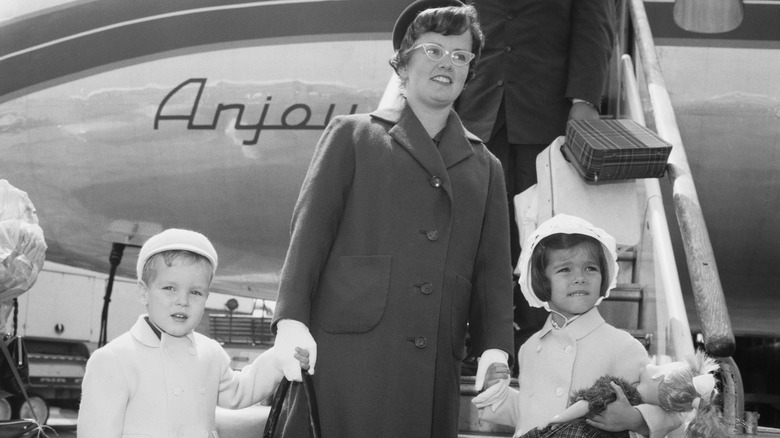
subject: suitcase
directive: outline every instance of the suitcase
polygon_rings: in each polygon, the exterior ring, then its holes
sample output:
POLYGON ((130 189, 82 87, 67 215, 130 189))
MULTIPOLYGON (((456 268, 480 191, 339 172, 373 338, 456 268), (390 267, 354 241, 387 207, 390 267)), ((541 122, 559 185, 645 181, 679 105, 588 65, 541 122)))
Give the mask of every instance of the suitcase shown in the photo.
POLYGON ((568 122, 566 130, 566 139, 563 149, 567 158, 586 181, 598 182, 617 180, 647 178, 658 178, 664 175, 668 158, 673 146, 648 129, 630 120, 622 119, 604 119, 595 121, 579 120, 572 120, 568 122))

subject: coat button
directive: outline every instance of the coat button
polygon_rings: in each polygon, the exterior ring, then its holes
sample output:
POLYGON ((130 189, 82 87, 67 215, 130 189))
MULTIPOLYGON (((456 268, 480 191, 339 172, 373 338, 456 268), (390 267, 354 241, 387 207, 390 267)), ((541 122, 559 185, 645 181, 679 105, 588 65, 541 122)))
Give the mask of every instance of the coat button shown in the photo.
POLYGON ((497 84, 500 88, 500 86, 503 86, 504 82, 503 80, 499 80, 498 82, 497 80, 497 84))
POLYGON ((566 353, 570 353, 572 349, 572 347, 571 346, 567 346, 564 350, 566 353))
POLYGON ((433 292, 433 288, 432 284, 428 283, 423 283, 420 287, 422 293, 427 295, 432 293, 433 292))
POLYGON ((437 176, 434 176, 430 178, 429 182, 432 187, 437 188, 441 187, 442 183, 442 182, 441 178, 437 176))
POLYGON ((189 354, 194 356, 195 355, 197 354, 197 350, 196 349, 191 347, 190 349, 189 347, 189 354))
POLYGON ((415 337, 414 343, 416 348, 422 349, 426 348, 428 344, 428 341, 426 337, 421 336, 416 338, 415 337))
POLYGON ((561 396, 563 393, 563 389, 559 387, 559 388, 556 389, 555 393, 557 396, 561 396))
POLYGON ((431 230, 426 232, 426 236, 428 240, 433 241, 439 240, 438 239, 438 234, 437 230, 431 230))
POLYGON ((509 46, 508 46, 504 48, 505 52, 511 52, 512 48, 509 46))
POLYGON ((178 387, 175 387, 173 391, 176 396, 181 395, 183 392, 182 388, 178 387))

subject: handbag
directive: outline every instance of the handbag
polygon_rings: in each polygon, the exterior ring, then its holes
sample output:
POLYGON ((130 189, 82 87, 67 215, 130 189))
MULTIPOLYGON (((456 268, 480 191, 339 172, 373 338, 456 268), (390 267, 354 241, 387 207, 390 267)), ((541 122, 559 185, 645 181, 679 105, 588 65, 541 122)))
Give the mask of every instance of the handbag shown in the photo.
MULTIPOLYGON (((311 375, 306 371, 302 370, 302 382, 294 385, 302 384, 303 387, 309 414, 309 423, 308 425, 310 438, 321 438, 321 433, 316 398, 311 375)), ((263 438, 272 438, 276 430, 286 395, 287 395, 292 384, 289 380, 283 378, 278 387, 274 395, 271 408, 266 423, 263 438)))

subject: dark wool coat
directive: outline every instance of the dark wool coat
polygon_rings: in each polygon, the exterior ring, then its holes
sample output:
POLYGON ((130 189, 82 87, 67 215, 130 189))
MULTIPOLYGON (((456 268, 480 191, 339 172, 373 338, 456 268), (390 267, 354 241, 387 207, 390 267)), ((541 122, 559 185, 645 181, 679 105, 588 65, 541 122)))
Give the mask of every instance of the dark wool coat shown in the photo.
POLYGON ((502 98, 504 102, 510 144, 547 144, 564 133, 572 98, 578 98, 599 105, 613 43, 612 23, 615 15, 615 2, 608 0, 480 0, 475 3, 486 39, 486 44, 476 68, 476 76, 461 93, 457 106, 458 112, 467 128, 483 139, 490 140, 502 98))
MULTIPOLYGON (((337 117, 327 126, 319 142, 294 211, 291 242, 281 277, 275 320, 290 318, 307 324, 319 348, 314 378, 324 438, 377 438, 456 437, 458 428, 460 363, 465 356, 465 334, 469 323, 471 347, 478 353, 493 347, 512 353, 512 294, 506 197, 501 165, 479 140, 464 129, 455 111, 451 111, 438 149, 412 111, 404 102, 399 108, 381 109, 371 114, 337 117)), ((306 406, 294 402, 285 426, 286 437, 306 437, 306 406)), ((303 394, 292 389, 293 397, 303 394)))

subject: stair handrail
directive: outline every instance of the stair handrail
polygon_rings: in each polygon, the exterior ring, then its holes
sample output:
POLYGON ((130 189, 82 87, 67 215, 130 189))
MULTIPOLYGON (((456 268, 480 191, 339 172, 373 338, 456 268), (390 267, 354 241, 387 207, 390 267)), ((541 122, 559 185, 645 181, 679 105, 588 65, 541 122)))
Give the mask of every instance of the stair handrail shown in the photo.
POLYGON ((642 0, 629 0, 629 10, 644 80, 648 86, 646 90, 650 106, 644 111, 652 116, 656 132, 673 146, 668 162, 667 170, 672 182, 673 203, 682 238, 696 307, 701 324, 706 349, 710 355, 718 357, 729 357, 735 352, 735 340, 712 247, 674 112, 657 57, 652 34, 642 0))
MULTIPOLYGON (((675 359, 694 355, 694 345, 683 298, 670 235, 659 180, 654 178, 642 179, 645 193, 645 210, 644 219, 652 240, 654 268, 662 293, 656 300, 664 308, 657 311, 657 346, 659 354, 666 354, 675 359)), ((626 116, 642 126, 646 125, 644 112, 631 56, 624 53, 620 60, 621 84, 622 94, 627 105, 621 109, 621 117, 626 116)))
MULTIPOLYGON (((628 106, 627 111, 635 121, 644 125, 645 113, 652 115, 657 133, 673 145, 667 168, 673 184, 673 198, 693 287, 694 300, 701 323, 706 349, 711 355, 719 357, 721 364, 722 405, 724 420, 738 432, 743 431, 744 401, 744 389, 738 367, 732 357, 735 347, 735 342, 711 245, 674 113, 657 57, 652 36, 642 0, 630 0, 629 7, 637 49, 642 65, 642 72, 647 87, 644 91, 649 98, 648 108, 644 108, 638 94, 633 64, 629 55, 623 55, 621 62, 622 80, 628 106)), ((659 183, 655 180, 655 187, 647 182, 648 202, 660 202, 660 191, 658 201, 653 201, 659 183)))

